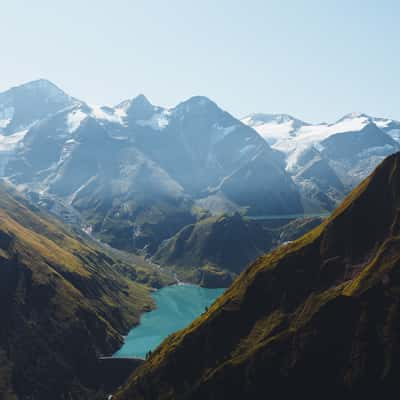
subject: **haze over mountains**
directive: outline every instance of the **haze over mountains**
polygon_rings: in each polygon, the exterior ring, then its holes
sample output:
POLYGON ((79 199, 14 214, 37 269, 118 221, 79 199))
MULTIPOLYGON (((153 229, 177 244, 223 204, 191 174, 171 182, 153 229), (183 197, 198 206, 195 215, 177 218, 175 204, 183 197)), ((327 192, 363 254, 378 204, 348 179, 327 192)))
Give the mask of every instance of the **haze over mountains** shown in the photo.
MULTIPOLYGON (((312 125, 287 115, 254 114, 239 121, 206 97, 195 96, 170 109, 152 105, 143 94, 112 107, 91 106, 65 93, 47 80, 38 80, 8 90, 0 95, 0 175, 15 185, 35 202, 60 216, 68 222, 77 225, 114 247, 151 256, 157 252, 164 241, 171 238, 183 229, 208 217, 237 212, 243 216, 268 216, 317 213, 333 210, 346 194, 384 158, 399 149, 400 123, 393 120, 371 117, 361 114, 350 114, 333 124, 312 125)), ((162 259, 173 259, 164 252, 162 259)))

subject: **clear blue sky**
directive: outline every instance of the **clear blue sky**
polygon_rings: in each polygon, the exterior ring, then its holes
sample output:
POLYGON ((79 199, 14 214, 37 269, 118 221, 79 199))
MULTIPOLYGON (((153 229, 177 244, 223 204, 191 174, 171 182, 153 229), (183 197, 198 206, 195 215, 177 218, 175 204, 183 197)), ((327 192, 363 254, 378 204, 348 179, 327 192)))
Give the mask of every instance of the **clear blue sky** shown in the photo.
POLYGON ((193 95, 206 95, 237 117, 252 112, 286 112, 308 121, 333 120, 348 112, 358 111, 400 119, 399 95, 400 91, 400 2, 396 0, 318 0, 107 0, 2 0, 0 7, 0 91, 21 83, 41 77, 51 80, 69 93, 90 103, 111 105, 142 92, 155 104, 171 106, 193 95))

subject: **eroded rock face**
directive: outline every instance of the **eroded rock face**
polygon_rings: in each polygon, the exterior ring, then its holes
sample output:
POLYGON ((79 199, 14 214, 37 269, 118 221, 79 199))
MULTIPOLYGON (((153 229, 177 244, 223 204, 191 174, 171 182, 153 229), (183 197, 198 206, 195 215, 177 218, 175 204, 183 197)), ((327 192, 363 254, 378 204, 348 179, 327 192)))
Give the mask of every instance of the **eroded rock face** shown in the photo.
POLYGON ((400 181, 400 155, 396 154, 385 160, 368 179, 361 184, 324 223, 297 241, 283 246, 261 258, 242 274, 225 294, 212 306, 208 312, 186 329, 170 337, 132 377, 124 388, 117 393, 116 399, 203 399, 207 398, 260 399, 269 396, 287 399, 295 397, 356 398, 375 396, 387 396, 399 390, 398 374, 400 370, 400 314, 398 308, 400 300, 400 240, 399 235, 400 181))

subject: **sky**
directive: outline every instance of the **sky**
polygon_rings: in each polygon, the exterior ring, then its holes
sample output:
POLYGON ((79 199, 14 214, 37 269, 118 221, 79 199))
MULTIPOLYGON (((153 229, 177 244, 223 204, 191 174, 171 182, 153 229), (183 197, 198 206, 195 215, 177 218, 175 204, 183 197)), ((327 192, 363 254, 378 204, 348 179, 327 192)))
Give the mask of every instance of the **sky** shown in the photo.
POLYGON ((400 91, 400 2, 396 0, 335 0, 167 0, 0 0, 0 91, 37 78, 48 78, 68 93, 91 104, 113 105, 142 93, 154 104, 170 107, 194 95, 205 95, 238 118, 253 112, 287 113, 310 122, 333 121, 352 111, 400 119, 399 95, 400 91))

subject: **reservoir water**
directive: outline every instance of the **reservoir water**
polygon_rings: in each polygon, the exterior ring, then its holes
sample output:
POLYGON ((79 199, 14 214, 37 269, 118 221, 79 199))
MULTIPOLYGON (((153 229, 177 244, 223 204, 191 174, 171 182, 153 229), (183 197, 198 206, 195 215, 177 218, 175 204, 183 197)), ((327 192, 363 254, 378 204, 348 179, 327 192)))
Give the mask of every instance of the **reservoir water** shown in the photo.
POLYGON ((148 351, 153 350, 170 334, 185 327, 189 324, 197 317, 204 312, 205 308, 211 305, 217 297, 221 295, 225 289, 208 289, 193 285, 183 284, 165 287, 155 292, 152 295, 157 305, 157 308, 147 313, 143 314, 139 325, 131 330, 127 336, 123 345, 119 351, 113 357, 136 357, 145 358, 148 351))

